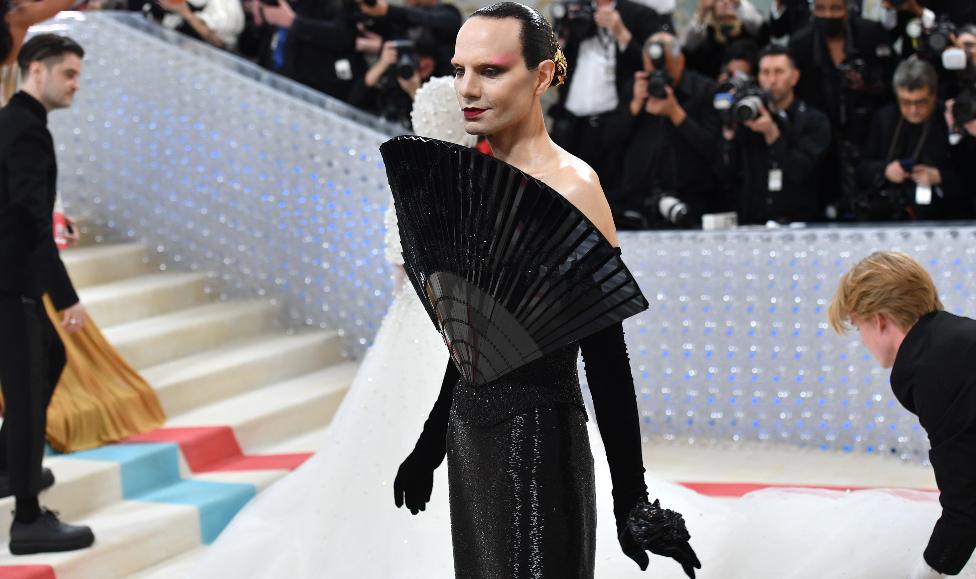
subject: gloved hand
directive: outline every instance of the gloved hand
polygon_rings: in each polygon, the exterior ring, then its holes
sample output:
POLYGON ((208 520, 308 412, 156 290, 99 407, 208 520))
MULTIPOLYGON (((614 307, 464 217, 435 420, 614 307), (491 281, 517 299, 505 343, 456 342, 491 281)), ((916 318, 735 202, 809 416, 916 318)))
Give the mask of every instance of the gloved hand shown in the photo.
POLYGON ((433 487, 433 469, 429 468, 424 462, 416 456, 415 452, 411 452, 405 460, 401 463, 394 481, 394 492, 395 504, 399 508, 405 504, 412 514, 416 515, 420 511, 424 511, 426 503, 430 500, 433 487))
POLYGON ((433 473, 443 460, 446 454, 446 437, 453 391, 461 377, 454 364, 449 359, 440 392, 413 450, 401 464, 394 480, 394 500, 398 509, 405 504, 414 516, 424 510, 426 503, 430 501, 433 485, 433 473))
POLYGON ((606 451, 611 474, 615 516, 619 541, 625 554, 645 570, 650 563, 646 551, 676 559, 690 577, 695 577, 694 569, 702 566, 688 543, 689 536, 680 515, 672 511, 660 508, 657 502, 652 505, 648 503, 641 447, 641 437, 635 391, 622 324, 618 323, 581 340, 580 344, 597 422, 606 451))
POLYGON ((910 575, 907 576, 908 579, 941 579, 947 577, 947 576, 931 568, 922 556, 920 557, 918 562, 910 575))
POLYGON ((632 509, 618 535, 618 539, 624 553, 638 564, 643 572, 649 566, 649 558, 645 550, 661 556, 672 558, 680 564, 688 577, 695 579, 695 568, 701 569, 701 564, 689 542, 690 538, 682 516, 675 511, 661 508, 658 499, 652 505, 645 500, 641 500, 632 509))

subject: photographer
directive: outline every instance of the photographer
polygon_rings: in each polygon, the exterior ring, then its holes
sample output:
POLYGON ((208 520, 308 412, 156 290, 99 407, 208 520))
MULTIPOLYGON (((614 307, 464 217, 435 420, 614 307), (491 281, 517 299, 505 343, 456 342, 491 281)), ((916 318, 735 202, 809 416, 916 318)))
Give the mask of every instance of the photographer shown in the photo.
POLYGON ((628 85, 634 73, 642 68, 641 47, 647 38, 659 30, 671 30, 671 19, 631 0, 597 0, 591 4, 589 0, 556 2, 553 6, 554 27, 563 45, 570 76, 564 89, 560 89, 557 103, 547 111, 552 118, 551 138, 558 144, 590 165, 598 174, 605 188, 612 187, 618 174, 623 144, 613 139, 607 124, 620 104, 629 101, 628 85))
POLYGON ((736 42, 729 46, 725 53, 719 74, 717 80, 719 84, 724 84, 734 77, 738 76, 749 77, 754 77, 758 66, 757 57, 759 50, 756 44, 748 40, 742 40, 736 42))
POLYGON ((869 125, 872 112, 891 101, 889 83, 896 61, 885 29, 881 24, 849 14, 845 0, 813 0, 814 23, 792 36, 789 47, 801 75, 796 90, 797 96, 809 106, 827 114, 830 120, 833 142, 825 162, 822 202, 826 205, 835 202, 838 192, 847 200, 856 193, 854 168, 869 125))
POLYGON ((961 214, 958 219, 971 219, 976 217, 976 164, 974 160, 976 156, 976 86, 972 86, 953 100, 946 103, 946 120, 950 130, 954 132, 954 138, 950 138, 952 160, 959 186, 961 214))
POLYGON ((263 0, 253 4, 252 13, 256 24, 263 27, 258 58, 259 64, 289 77, 305 85, 337 98, 345 100, 356 78, 361 77, 366 72, 366 64, 362 54, 363 47, 357 41, 356 14, 339 0, 298 0, 292 5, 286 0, 263 0))
POLYGON ((864 220, 919 220, 946 219, 954 216, 958 199, 954 198, 957 183, 951 166, 949 132, 944 113, 937 100, 938 77, 934 67, 926 61, 914 57, 900 64, 894 76, 897 105, 890 105, 876 114, 858 172, 858 179, 863 191, 856 203, 859 217, 864 220))
POLYGON ((736 42, 750 40, 760 45, 764 44, 762 16, 749 0, 701 0, 697 10, 686 32, 683 44, 689 68, 712 78, 718 76, 726 52, 736 42))
POLYGON ((737 127, 723 130, 726 144, 724 160, 736 183, 736 207, 740 224, 762 224, 773 220, 781 223, 822 220, 824 216, 818 197, 820 168, 831 141, 829 121, 826 116, 797 99, 794 91, 801 75, 790 54, 785 48, 770 45, 760 54, 758 84, 763 93, 743 98, 738 94, 734 113, 740 122, 737 127))
POLYGON ((392 122, 401 124, 407 131, 411 129, 410 115, 415 95, 420 86, 433 75, 436 65, 437 45, 429 35, 419 31, 412 39, 386 42, 376 62, 355 85, 349 95, 349 103, 392 122))
POLYGON ((449 75, 452 70, 450 63, 453 53, 455 39, 462 23, 461 13, 455 6, 435 0, 407 0, 407 6, 392 5, 386 0, 376 0, 371 4, 362 0, 357 0, 358 8, 365 15, 379 20, 381 26, 385 25, 392 29, 394 34, 399 35, 419 34, 423 31, 432 38, 437 50, 435 57, 435 75, 449 75))
POLYGON ((713 80, 686 68, 679 41, 671 33, 659 32, 649 39, 643 52, 644 70, 635 73, 630 102, 621 117, 629 117, 626 128, 632 137, 625 155, 621 183, 618 189, 609 194, 611 205, 618 217, 618 226, 642 227, 679 226, 688 227, 698 225, 702 213, 709 211, 714 203, 715 177, 707 168, 714 166, 719 154, 718 141, 720 122, 712 104, 715 87, 713 80))

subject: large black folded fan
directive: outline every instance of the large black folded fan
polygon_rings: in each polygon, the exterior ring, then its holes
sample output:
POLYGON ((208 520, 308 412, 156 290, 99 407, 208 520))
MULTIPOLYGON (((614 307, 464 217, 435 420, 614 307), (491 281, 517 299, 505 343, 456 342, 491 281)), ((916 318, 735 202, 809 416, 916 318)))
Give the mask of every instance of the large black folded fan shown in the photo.
POLYGON ((523 365, 646 309, 648 304, 618 252, 580 211, 550 187, 508 164, 465 147, 423 137, 401 136, 382 144, 381 149, 394 198, 407 274, 467 383, 486 384, 523 365))

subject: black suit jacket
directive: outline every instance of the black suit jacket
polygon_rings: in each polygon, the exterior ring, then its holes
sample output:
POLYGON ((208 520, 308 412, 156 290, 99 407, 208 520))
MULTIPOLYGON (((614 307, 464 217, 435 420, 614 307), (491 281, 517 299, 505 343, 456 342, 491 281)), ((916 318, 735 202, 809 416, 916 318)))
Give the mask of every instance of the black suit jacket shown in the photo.
MULTIPOLYGON (((661 15, 652 9, 631 0, 617 0, 616 7, 623 23, 632 35, 631 42, 621 51, 617 45, 616 65, 615 69, 618 94, 621 101, 630 99, 626 89, 633 80, 634 73, 644 68, 641 53, 643 45, 647 38, 659 31, 668 31, 673 33, 674 29, 670 14, 661 15)), ((575 72, 581 43, 585 38, 570 37, 563 39, 565 43, 564 51, 569 69, 569 78, 566 86, 560 89, 557 109, 550 112, 559 115, 568 96, 575 72)))
POLYGON ((0 292, 28 297, 39 300, 44 293, 49 294, 56 308, 60 310, 78 303, 78 298, 63 264, 53 237, 53 212, 56 195, 57 167, 52 137, 46 126, 47 116, 46 109, 36 100, 22 91, 12 97, 8 105, 0 110, 0 292))
POLYGON ((917 415, 931 442, 930 459, 941 495, 942 514, 936 524, 924 553, 925 561, 935 570, 948 575, 957 575, 971 556, 976 546, 976 461, 972 460, 976 452, 976 375, 973 371, 973 361, 976 354, 976 321, 943 311, 925 315, 909 330, 897 353, 890 379, 894 395, 907 410, 917 415))

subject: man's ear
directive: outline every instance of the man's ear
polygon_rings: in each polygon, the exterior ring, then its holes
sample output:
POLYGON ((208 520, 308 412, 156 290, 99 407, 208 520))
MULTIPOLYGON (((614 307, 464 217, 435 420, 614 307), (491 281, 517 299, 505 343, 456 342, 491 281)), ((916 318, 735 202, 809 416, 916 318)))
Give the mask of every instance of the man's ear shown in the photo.
POLYGON ((538 97, 544 94, 553 83, 555 72, 555 63, 551 60, 545 60, 540 62, 536 70, 536 86, 535 93, 538 97))
POLYGON ((876 327, 879 333, 884 333, 892 327, 893 323, 891 319, 886 314, 882 313, 875 313, 874 316, 873 323, 876 324, 876 327))

